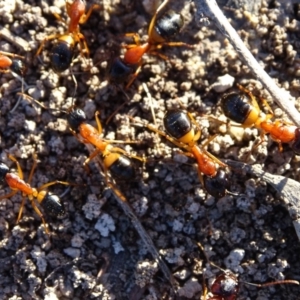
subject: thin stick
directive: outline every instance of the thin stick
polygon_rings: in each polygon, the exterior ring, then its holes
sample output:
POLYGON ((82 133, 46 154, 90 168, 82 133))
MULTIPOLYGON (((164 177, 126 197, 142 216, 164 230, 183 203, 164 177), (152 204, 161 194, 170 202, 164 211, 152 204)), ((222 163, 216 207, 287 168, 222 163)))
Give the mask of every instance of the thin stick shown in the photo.
POLYGON ((300 126, 300 114, 295 108, 293 104, 295 100, 288 92, 278 87, 273 80, 264 70, 259 64, 245 45, 235 30, 230 24, 218 6, 215 0, 194 0, 197 10, 197 19, 203 19, 203 16, 205 16, 214 22, 220 31, 227 37, 234 48, 238 53, 252 72, 268 91, 277 104, 286 112, 297 126, 300 126))

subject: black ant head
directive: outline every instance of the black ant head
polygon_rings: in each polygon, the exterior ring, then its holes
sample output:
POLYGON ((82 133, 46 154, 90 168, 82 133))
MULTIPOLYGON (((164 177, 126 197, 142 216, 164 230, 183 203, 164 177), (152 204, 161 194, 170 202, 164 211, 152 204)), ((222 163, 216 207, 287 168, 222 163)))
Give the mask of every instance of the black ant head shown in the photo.
POLYGON ((204 178, 204 182, 205 188, 209 194, 216 198, 220 198, 225 196, 229 187, 229 183, 225 171, 221 169, 219 169, 217 173, 214 177, 206 176, 205 174, 204 178))
POLYGON ((6 174, 10 171, 9 170, 8 166, 3 163, 0 163, 0 183, 2 183, 5 179, 6 174))
POLYGON ((292 145, 292 149, 296 155, 300 155, 300 128, 296 128, 295 133, 295 137, 294 141, 292 145))
POLYGON ((86 116, 83 110, 77 108, 68 113, 67 117, 67 121, 70 127, 73 131, 78 132, 78 130, 81 124, 86 122, 86 116))
POLYGON ((19 59, 14 59, 13 58, 12 63, 10 68, 12 72, 16 73, 16 74, 21 76, 24 77, 26 71, 26 67, 23 61, 19 59))
POLYGON ((59 197, 56 195, 49 192, 45 195, 45 196, 42 202, 41 201, 41 206, 42 206, 46 213, 52 216, 61 216, 65 214, 65 210, 63 205, 59 197))

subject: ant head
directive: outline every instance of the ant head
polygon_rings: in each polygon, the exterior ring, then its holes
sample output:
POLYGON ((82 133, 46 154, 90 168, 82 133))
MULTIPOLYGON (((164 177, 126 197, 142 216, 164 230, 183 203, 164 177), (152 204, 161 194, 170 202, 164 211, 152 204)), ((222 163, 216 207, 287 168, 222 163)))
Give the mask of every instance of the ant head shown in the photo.
POLYGON ((0 182, 1 184, 4 180, 6 175, 9 171, 9 170, 8 166, 3 163, 0 163, 0 182))
POLYGON ((188 143, 191 142, 194 138, 194 131, 191 120, 188 114, 181 110, 174 109, 176 110, 169 110, 165 115, 163 120, 166 131, 170 136, 184 143, 188 143))
POLYGON ((73 131, 77 132, 79 128, 82 123, 86 122, 86 116, 83 110, 82 110, 78 108, 74 109, 68 113, 67 117, 67 121, 70 127, 73 131))
POLYGON ((11 67, 10 67, 12 72, 16 73, 16 74, 21 76, 24 77, 26 71, 26 67, 23 61, 19 59, 13 59, 12 62, 11 67))
POLYGON ((220 198, 226 195, 229 184, 225 170, 219 169, 215 177, 204 176, 204 182, 205 188, 209 194, 216 198, 220 198))
POLYGON ((59 197, 56 195, 49 192, 48 192, 41 203, 41 205, 44 209, 46 213, 52 216, 61 216, 65 214, 65 210, 63 205, 59 197))
POLYGON ((292 145, 292 149, 296 155, 300 155, 300 128, 296 128, 295 133, 295 137, 294 141, 292 145))

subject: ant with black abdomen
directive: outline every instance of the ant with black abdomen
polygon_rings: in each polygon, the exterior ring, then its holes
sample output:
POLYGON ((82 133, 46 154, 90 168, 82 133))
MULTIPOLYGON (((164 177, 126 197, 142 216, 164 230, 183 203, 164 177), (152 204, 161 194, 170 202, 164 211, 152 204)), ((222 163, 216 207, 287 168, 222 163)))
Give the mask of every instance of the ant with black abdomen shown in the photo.
POLYGON ((219 198, 224 196, 228 193, 232 193, 227 190, 229 184, 224 170, 219 169, 218 165, 224 168, 228 166, 222 162, 213 155, 204 149, 207 144, 215 138, 215 135, 211 138, 203 145, 201 147, 196 144, 200 137, 201 132, 190 113, 187 113, 182 110, 169 110, 164 116, 163 120, 166 133, 148 124, 145 124, 146 127, 164 137, 176 146, 185 150, 184 155, 194 158, 196 160, 198 167, 198 173, 199 179, 203 187, 205 187, 208 193, 215 197, 219 198), (195 131, 194 124, 197 129, 195 131))
POLYGON ((46 190, 48 187, 56 184, 71 185, 70 183, 62 181, 54 181, 44 184, 38 188, 35 188, 30 185, 37 163, 36 156, 35 154, 33 155, 34 161, 33 165, 31 169, 29 177, 27 182, 25 182, 22 170, 20 165, 16 158, 9 154, 8 157, 11 160, 16 164, 18 170, 18 174, 11 173, 9 168, 5 163, 0 163, 0 182, 5 181, 11 189, 13 191, 11 193, 1 196, 0 197, 0 201, 4 199, 10 198, 20 191, 23 197, 18 216, 17 223, 19 222, 22 216, 23 211, 25 203, 25 197, 27 196, 34 210, 39 216, 41 218, 45 228, 46 233, 49 234, 50 233, 45 220, 42 213, 36 204, 35 201, 41 205, 47 214, 55 216, 61 216, 65 214, 64 208, 59 196, 56 195, 46 190))
POLYGON ((170 40, 174 38, 180 31, 184 24, 182 15, 172 10, 169 10, 161 16, 159 17, 160 12, 165 8, 169 1, 170 0, 164 0, 155 12, 150 22, 148 30, 148 39, 145 43, 141 44, 139 35, 136 33, 129 33, 125 34, 125 37, 132 37, 135 43, 125 46, 126 50, 123 59, 119 57, 113 59, 108 66, 108 79, 113 82, 120 84, 128 80, 125 89, 129 88, 137 76, 141 69, 143 55, 147 53, 152 55, 156 55, 163 59, 167 60, 168 57, 158 52, 163 46, 179 47, 178 46, 194 47, 183 42, 171 42, 170 40))
MULTIPOLYGON (((53 47, 50 53, 50 59, 52 68, 55 72, 60 73, 64 71, 69 68, 73 59, 74 55, 74 49, 77 43, 78 45, 79 43, 81 55, 85 52, 88 57, 89 55, 89 49, 84 36, 80 31, 79 24, 83 24, 87 22, 93 10, 99 8, 100 6, 96 4, 92 5, 86 13, 86 2, 83 0, 74 0, 71 4, 66 1, 66 7, 67 13, 70 19, 67 32, 62 35, 60 34, 54 34, 46 37, 42 42, 36 53, 36 57, 40 54, 44 46, 47 41, 57 39, 57 43, 53 47)), ((60 16, 56 14, 53 15, 58 19, 61 20, 60 16)))
POLYGON ((223 95, 221 99, 221 107, 226 117, 245 128, 250 127, 255 127, 261 130, 260 138, 261 138, 260 142, 254 147, 257 148, 264 140, 265 134, 269 134, 274 141, 278 143, 280 152, 282 149, 282 143, 288 143, 292 142, 292 148, 295 154, 300 155, 300 128, 294 125, 288 124, 280 120, 271 121, 270 119, 273 118, 273 113, 266 101, 262 98, 263 105, 269 109, 269 113, 264 116, 261 115, 261 111, 257 101, 257 97, 254 96, 251 91, 239 85, 240 92, 233 92, 223 95))

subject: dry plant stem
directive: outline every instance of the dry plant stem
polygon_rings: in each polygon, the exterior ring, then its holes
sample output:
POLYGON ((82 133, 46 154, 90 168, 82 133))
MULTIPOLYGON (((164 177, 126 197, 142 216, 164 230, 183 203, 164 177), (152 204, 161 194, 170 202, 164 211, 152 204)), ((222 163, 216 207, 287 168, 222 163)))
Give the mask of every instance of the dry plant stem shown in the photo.
MULTIPOLYGON (((145 244, 149 252, 150 252, 154 259, 158 264, 163 274, 167 280, 171 283, 174 293, 175 293, 178 285, 168 267, 158 252, 151 238, 142 225, 138 218, 135 214, 130 205, 123 194, 117 189, 114 183, 109 183, 108 186, 114 195, 116 200, 123 210, 126 216, 129 217, 133 225, 141 238, 145 244)), ((99 154, 92 160, 97 161, 96 165, 99 172, 105 178, 101 168, 102 164, 99 154)), ((89 144, 85 144, 90 153, 94 153, 94 148, 89 144)))
POLYGON ((300 126, 300 115, 294 106, 293 103, 295 99, 286 91, 278 87, 272 79, 264 70, 259 64, 245 45, 235 30, 230 24, 218 6, 215 0, 194 0, 197 10, 197 19, 203 19, 203 16, 205 16, 214 22, 220 31, 227 37, 234 48, 238 53, 252 72, 263 85, 269 92, 275 101, 290 117, 297 126, 300 126))
POLYGON ((239 171, 243 170, 245 172, 260 178, 272 186, 280 195, 283 198, 285 206, 287 209, 293 221, 293 224, 297 234, 299 240, 300 242, 300 201, 299 197, 300 183, 292 179, 287 178, 283 176, 278 175, 274 175, 263 170, 261 168, 259 165, 249 165, 235 161, 231 160, 225 160, 226 163, 235 170, 235 169, 239 171))

